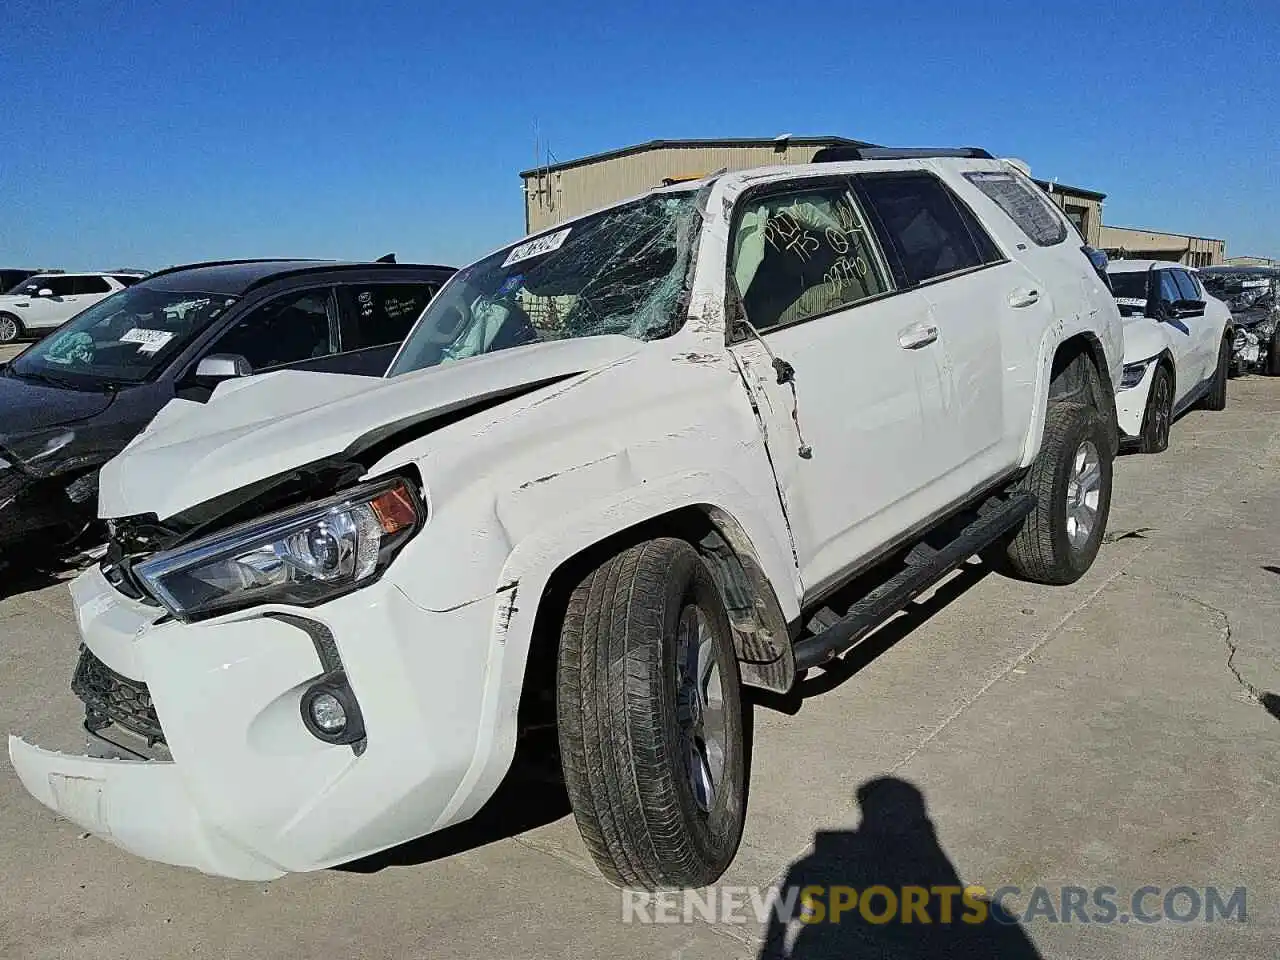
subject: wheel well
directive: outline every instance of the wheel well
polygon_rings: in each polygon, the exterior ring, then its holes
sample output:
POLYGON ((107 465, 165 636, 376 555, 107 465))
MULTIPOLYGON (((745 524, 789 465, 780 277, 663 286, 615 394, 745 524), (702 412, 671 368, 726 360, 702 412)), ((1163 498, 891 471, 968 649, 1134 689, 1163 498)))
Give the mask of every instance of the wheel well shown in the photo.
POLYGON ((1055 352, 1051 369, 1048 402, 1088 402, 1103 416, 1113 440, 1112 447, 1113 453, 1118 450, 1120 437, 1116 414, 1114 389, 1102 345, 1093 334, 1081 333, 1071 337, 1061 343, 1055 352))
POLYGON ((740 525, 730 514, 712 505, 701 504, 684 507, 631 526, 585 548, 561 563, 551 575, 539 599, 527 662, 520 709, 521 728, 528 729, 554 725, 556 670, 561 624, 571 594, 588 574, 610 557, 638 543, 659 537, 675 537, 691 543, 698 551, 719 587, 733 632, 744 685, 786 692, 794 679, 794 664, 786 621, 772 587, 740 525))

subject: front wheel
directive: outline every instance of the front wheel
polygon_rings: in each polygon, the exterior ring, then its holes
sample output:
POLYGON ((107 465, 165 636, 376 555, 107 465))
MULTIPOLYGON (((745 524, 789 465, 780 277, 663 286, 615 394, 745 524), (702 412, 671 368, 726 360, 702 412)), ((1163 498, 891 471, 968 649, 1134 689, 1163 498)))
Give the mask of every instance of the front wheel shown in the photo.
POLYGON ((1041 449, 1019 486, 1037 497, 1037 504, 1007 546, 1006 557, 1010 573, 1023 579, 1041 583, 1062 585, 1074 582, 1088 570, 1097 555, 1108 519, 1112 486, 1112 456, 1106 424, 1091 405, 1059 401, 1049 404, 1041 449))
POLYGON ((562 627, 557 680, 558 729, 565 782, 577 825, 599 869, 615 885, 648 888, 706 886, 720 877, 736 853, 745 817, 747 763, 739 674, 728 617, 714 580, 694 548, 682 539, 660 538, 636 545, 601 564, 572 593, 562 627))
POLYGON ((23 331, 21 323, 17 318, 10 314, 0 312, 0 345, 13 343, 19 339, 23 331))
POLYGON ((1224 335, 1220 342, 1216 367, 1210 387, 1203 401, 1204 409, 1212 411, 1220 411, 1226 408, 1227 402, 1227 385, 1229 377, 1232 349, 1231 339, 1224 335))
POLYGON ((1141 453, 1151 454, 1164 452, 1168 448, 1173 409, 1173 376, 1163 363, 1159 363, 1154 372, 1139 438, 1139 449, 1141 453))

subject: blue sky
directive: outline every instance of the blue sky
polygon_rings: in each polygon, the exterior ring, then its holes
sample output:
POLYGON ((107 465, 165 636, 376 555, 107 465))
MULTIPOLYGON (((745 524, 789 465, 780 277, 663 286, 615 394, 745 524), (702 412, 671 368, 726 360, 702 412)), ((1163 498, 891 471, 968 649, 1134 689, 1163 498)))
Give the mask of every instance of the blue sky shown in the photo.
POLYGON ((78 268, 161 265, 217 257, 287 255, 370 258, 394 249, 404 259, 462 263, 518 235, 523 226, 519 172, 533 161, 535 123, 561 159, 655 138, 840 134, 893 145, 975 144, 1029 161, 1035 175, 1105 191, 1104 222, 1227 238, 1229 254, 1280 254, 1280 3, 1173 0, 1160 4, 1010 3, 735 2, 614 4, 542 0, 536 3, 187 2, 81 3, 6 0, 0 55, 0 264, 78 268))

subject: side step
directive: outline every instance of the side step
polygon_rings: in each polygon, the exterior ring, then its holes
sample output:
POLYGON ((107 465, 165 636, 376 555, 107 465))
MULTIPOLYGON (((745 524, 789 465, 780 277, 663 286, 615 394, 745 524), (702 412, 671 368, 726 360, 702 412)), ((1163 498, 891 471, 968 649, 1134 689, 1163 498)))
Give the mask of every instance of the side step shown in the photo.
POLYGON ((901 609, 968 558, 1013 529, 1032 511, 1037 501, 1033 494, 1021 490, 1002 500, 988 501, 973 521, 952 541, 936 551, 914 550, 908 555, 906 567, 856 602, 844 616, 818 634, 799 641, 793 646, 797 675, 837 658, 887 618, 901 609))

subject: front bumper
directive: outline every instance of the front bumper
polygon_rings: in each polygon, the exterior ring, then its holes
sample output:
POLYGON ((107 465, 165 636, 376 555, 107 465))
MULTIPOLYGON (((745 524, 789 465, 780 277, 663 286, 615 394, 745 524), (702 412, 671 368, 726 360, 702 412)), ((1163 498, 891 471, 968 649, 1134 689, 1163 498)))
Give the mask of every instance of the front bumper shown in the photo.
POLYGON ((68 497, 67 486, 55 479, 35 477, 6 462, 0 468, 0 548, 16 545, 47 529, 80 525, 93 519, 93 499, 89 497, 79 503, 68 497))
POLYGON ((500 595, 439 613, 417 607, 389 578, 315 608, 259 608, 188 626, 163 619, 159 609, 120 595, 95 566, 74 581, 72 591, 83 642, 111 671, 146 684, 173 761, 100 759, 51 753, 13 736, 9 742, 10 761, 32 796, 84 829, 142 857, 240 879, 259 880, 346 862, 465 819, 486 799, 467 775, 477 760, 490 668, 490 642, 500 595), (362 710, 367 739, 360 749, 322 742, 305 730, 300 701, 307 688, 327 672, 337 655, 362 710))
POLYGON ((1150 390, 1157 364, 1154 358, 1146 362, 1146 368, 1141 378, 1134 386, 1127 388, 1117 388, 1116 393, 1117 421, 1123 440, 1133 440, 1140 435, 1150 390))

